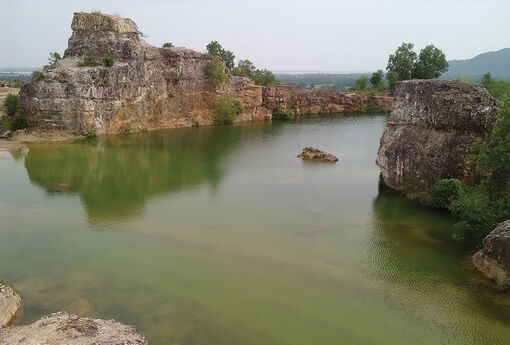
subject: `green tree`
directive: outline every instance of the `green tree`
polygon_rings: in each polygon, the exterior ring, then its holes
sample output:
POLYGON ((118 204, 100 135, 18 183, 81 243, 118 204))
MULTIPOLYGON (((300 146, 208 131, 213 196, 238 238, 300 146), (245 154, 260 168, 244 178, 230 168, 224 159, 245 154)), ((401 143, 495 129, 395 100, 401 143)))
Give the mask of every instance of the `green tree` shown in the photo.
POLYGON ((377 86, 383 82, 384 73, 383 70, 379 70, 375 72, 374 72, 369 80, 370 82, 373 86, 377 86))
POLYGON ((366 88, 366 85, 368 81, 368 78, 364 76, 361 77, 355 80, 355 87, 358 89, 362 90, 366 88))
POLYGON ((226 82, 228 79, 224 72, 224 66, 222 62, 219 57, 215 56, 213 59, 206 64, 206 68, 205 72, 207 77, 217 84, 220 83, 226 82))
POLYGON ((444 53, 433 45, 429 45, 421 50, 417 60, 414 65, 412 71, 412 78, 417 79, 432 79, 437 78, 448 69, 448 65, 449 66, 444 53))
POLYGON ((396 85, 398 81, 398 73, 393 71, 391 71, 386 74, 386 79, 388 83, 391 94, 392 93, 395 91, 396 85))
POLYGON ((389 72, 393 72, 397 73, 398 80, 408 80, 412 78, 412 74, 416 59, 417 59, 417 54, 413 51, 414 45, 411 43, 402 43, 402 45, 398 47, 394 54, 390 55, 388 60, 387 69, 389 72))
POLYGON ((494 79, 491 78, 491 74, 492 73, 488 72, 482 77, 481 82, 481 83, 489 92, 493 86, 495 82, 494 79))
POLYGON ((239 114, 243 111, 240 101, 237 99, 226 96, 219 99, 217 106, 215 117, 216 122, 222 124, 232 124, 238 114, 239 114))
POLYGON ((55 63, 56 62, 61 59, 61 55, 57 52, 50 52, 48 59, 49 65, 51 65, 55 63))
POLYGON ((16 95, 12 94, 8 94, 5 99, 4 101, 4 105, 6 109, 9 116, 12 116, 18 111, 19 107, 19 97, 16 95))
POLYGON ((169 48, 174 47, 173 43, 169 42, 167 42, 163 44, 163 48, 169 48))
POLYGON ((207 50, 209 54, 220 57, 225 63, 225 64, 230 71, 234 68, 234 62, 235 56, 232 51, 227 50, 222 47, 218 42, 219 41, 211 41, 206 47, 207 50))

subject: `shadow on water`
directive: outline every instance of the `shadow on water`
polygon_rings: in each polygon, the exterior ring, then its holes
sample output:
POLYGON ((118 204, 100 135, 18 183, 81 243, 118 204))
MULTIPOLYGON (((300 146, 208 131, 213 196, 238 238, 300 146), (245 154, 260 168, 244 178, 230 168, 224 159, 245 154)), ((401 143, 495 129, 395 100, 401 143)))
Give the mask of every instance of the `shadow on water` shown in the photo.
POLYGON ((205 184, 214 189, 221 181, 224 171, 224 159, 228 152, 235 148, 239 141, 242 133, 239 127, 211 127, 196 129, 186 129, 114 136, 99 137, 91 140, 81 140, 66 144, 33 145, 25 157, 25 166, 31 182, 42 187, 49 193, 70 193, 79 195, 86 209, 89 221, 94 222, 120 220, 141 213, 147 200, 158 195, 172 193, 205 184))

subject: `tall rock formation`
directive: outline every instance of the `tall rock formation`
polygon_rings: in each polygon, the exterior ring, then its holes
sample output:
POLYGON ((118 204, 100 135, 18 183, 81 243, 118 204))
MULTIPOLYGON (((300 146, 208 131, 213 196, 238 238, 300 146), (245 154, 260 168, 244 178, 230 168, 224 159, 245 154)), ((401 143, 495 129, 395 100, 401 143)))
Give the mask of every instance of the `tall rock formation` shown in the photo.
POLYGON ((497 102, 481 85, 457 81, 431 80, 413 80, 401 82, 397 85, 392 111, 387 122, 387 128, 382 137, 376 161, 382 172, 383 182, 392 189, 403 191, 407 183, 414 185, 429 186, 437 180, 443 178, 464 178, 466 171, 466 156, 474 140, 486 138, 491 131, 498 109, 497 102))
POLYGON ((116 133, 149 129, 182 127, 213 124, 217 102, 220 97, 228 96, 240 99, 244 111, 236 117, 235 123, 271 118, 272 105, 294 110, 297 114, 308 113, 367 110, 372 104, 381 103, 387 108, 392 99, 383 98, 379 99, 357 94, 336 91, 312 92, 281 86, 267 89, 253 84, 250 79, 231 75, 225 66, 224 73, 228 76, 229 82, 216 84, 206 76, 205 69, 212 56, 181 47, 159 48, 151 46, 141 39, 136 24, 129 19, 104 14, 75 12, 72 24, 73 32, 63 59, 44 69, 42 77, 23 85, 20 94, 20 112, 35 126, 44 129, 56 129, 70 131, 87 131, 93 128, 98 133, 116 133), (101 66, 78 67, 84 56, 94 56, 100 61, 102 57, 111 56, 116 60, 112 67, 101 66), (292 92, 299 94, 299 98, 284 96, 292 92))

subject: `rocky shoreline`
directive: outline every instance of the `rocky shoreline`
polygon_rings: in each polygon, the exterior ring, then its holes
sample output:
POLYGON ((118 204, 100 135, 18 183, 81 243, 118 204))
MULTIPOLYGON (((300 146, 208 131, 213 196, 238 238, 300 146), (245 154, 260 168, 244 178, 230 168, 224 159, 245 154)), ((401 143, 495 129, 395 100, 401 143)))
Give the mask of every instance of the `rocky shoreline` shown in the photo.
POLYGON ((29 325, 12 325, 21 309, 22 305, 20 296, 11 288, 0 283, 0 344, 22 344, 71 345, 147 345, 148 342, 140 331, 133 326, 126 326, 114 320, 104 320, 78 316, 64 312, 53 313, 43 317, 29 325))

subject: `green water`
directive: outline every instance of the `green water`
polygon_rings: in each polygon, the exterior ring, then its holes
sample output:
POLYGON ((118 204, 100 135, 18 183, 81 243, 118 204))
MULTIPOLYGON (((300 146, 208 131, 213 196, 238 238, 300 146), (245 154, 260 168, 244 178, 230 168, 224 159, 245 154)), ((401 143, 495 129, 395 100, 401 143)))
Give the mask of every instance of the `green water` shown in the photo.
POLYGON ((469 252, 449 240, 453 221, 447 215, 424 208, 378 187, 379 170, 374 162, 386 119, 385 115, 368 115, 311 117, 283 124, 266 122, 227 127, 190 128, 85 140, 69 143, 32 145, 28 150, 0 153, 0 279, 8 280, 24 297, 23 323, 30 323, 45 314, 61 310, 138 325, 153 345, 289 344, 293 345, 374 344, 510 344, 510 303, 508 295, 492 289, 470 269, 469 252), (312 145, 337 154, 341 159, 337 164, 309 163, 295 158, 303 146, 312 145))

